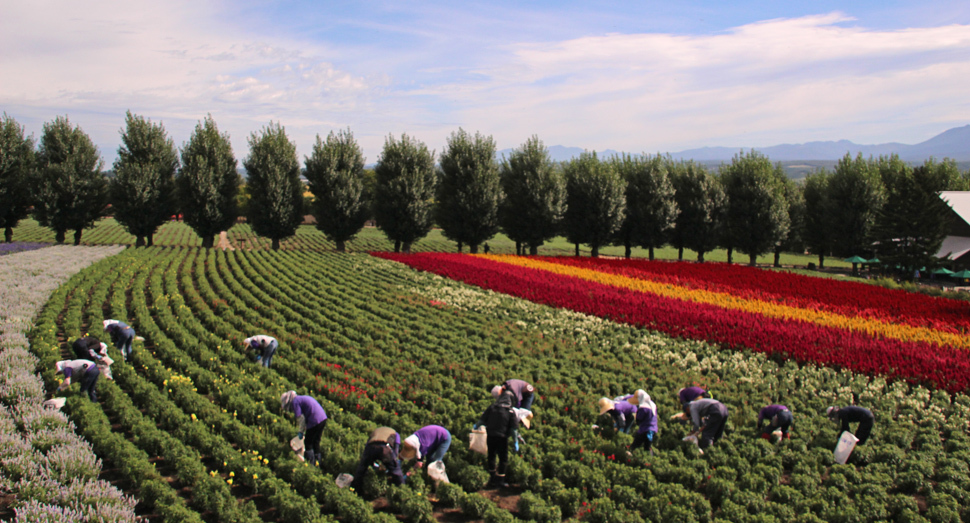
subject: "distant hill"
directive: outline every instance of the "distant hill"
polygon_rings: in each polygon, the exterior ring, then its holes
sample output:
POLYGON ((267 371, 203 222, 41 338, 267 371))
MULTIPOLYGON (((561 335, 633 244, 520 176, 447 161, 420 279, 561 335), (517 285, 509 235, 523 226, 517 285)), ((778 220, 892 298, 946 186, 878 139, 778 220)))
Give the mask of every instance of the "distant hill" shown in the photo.
MULTIPOLYGON (((774 162, 782 162, 790 174, 794 174, 792 170, 804 173, 823 167, 828 168, 847 153, 854 156, 861 152, 865 157, 898 154, 902 160, 913 163, 921 163, 932 156, 937 159, 950 158, 960 162, 970 162, 970 125, 948 130, 919 144, 909 145, 896 142, 872 145, 860 145, 847 140, 810 142, 802 144, 785 144, 763 147, 738 146, 734 147, 705 147, 670 153, 674 159, 694 160, 709 165, 717 165, 723 162, 729 162, 740 151, 754 149, 766 155, 774 162)), ((580 155, 584 148, 557 145, 548 147, 552 160, 565 161, 580 155)), ((608 149, 596 152, 602 159, 621 153, 608 149)), ((496 154, 499 158, 510 153, 513 149, 503 149, 496 154)))

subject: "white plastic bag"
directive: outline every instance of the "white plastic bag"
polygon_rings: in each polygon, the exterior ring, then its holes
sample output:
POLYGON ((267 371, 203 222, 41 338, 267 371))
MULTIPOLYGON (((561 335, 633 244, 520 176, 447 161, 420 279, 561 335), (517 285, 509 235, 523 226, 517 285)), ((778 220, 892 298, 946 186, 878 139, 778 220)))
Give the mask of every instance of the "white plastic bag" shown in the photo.
POLYGON ((64 406, 66 402, 66 398, 60 397, 62 398, 55 398, 45 401, 43 404, 44 407, 51 408, 59 410, 64 406))
POLYGON ((445 466, 441 459, 428 465, 428 475, 437 483, 441 482, 445 483, 449 483, 449 480, 445 470, 445 466))
POLYGON ((295 437, 290 440, 290 446, 292 450, 296 453, 297 461, 304 462, 304 455, 305 447, 303 438, 295 437))
POLYGON ((859 439, 853 434, 845 430, 841 435, 838 443, 834 451, 834 461, 839 464, 845 464, 850 456, 859 439))
POLYGON ((353 482, 354 476, 346 473, 342 473, 337 476, 335 482, 338 488, 345 488, 349 486, 353 482))
POLYGON ((476 452, 487 455, 487 436, 484 428, 480 428, 472 431, 469 435, 469 449, 476 452))

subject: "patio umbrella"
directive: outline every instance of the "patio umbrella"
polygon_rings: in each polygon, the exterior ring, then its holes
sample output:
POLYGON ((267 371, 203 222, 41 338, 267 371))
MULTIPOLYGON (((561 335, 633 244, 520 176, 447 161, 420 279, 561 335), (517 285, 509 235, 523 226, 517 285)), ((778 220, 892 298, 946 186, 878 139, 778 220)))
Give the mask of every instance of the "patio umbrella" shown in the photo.
POLYGON ((954 278, 965 280, 966 280, 970 279, 970 270, 964 270, 950 275, 954 278))
POLYGON ((941 275, 950 276, 954 274, 954 271, 952 271, 944 267, 940 267, 931 271, 931 274, 937 275, 941 275))
POLYGON ((866 263, 867 261, 866 259, 861 257, 857 255, 850 258, 844 259, 844 261, 852 264, 852 272, 854 276, 857 272, 857 265, 861 263, 866 263))
POLYGON ((872 258, 874 259, 867 260, 866 263, 871 264, 877 264, 881 263, 879 259, 877 258, 872 258))

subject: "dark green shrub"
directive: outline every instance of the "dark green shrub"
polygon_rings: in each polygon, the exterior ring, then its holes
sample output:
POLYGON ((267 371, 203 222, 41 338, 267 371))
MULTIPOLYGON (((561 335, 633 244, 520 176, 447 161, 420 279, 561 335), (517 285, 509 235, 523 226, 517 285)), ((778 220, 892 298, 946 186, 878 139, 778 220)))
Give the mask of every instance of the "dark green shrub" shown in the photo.
POLYGON ((530 492, 524 492, 520 498, 518 505, 519 516, 524 519, 529 520, 533 520, 537 523, 559 523, 562 518, 562 512, 558 506, 551 505, 541 498, 530 492))
POLYGON ((463 514, 471 519, 483 519, 488 509, 494 506, 489 500, 480 494, 476 493, 465 494, 460 500, 459 504, 463 514))

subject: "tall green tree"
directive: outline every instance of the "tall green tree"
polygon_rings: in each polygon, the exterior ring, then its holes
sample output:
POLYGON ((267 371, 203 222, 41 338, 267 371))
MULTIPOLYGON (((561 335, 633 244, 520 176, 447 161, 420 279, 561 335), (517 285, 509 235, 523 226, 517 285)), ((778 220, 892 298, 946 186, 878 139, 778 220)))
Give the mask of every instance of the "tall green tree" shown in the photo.
POLYGON ((229 229, 235 222, 238 216, 238 203, 237 199, 240 183, 240 177, 237 171, 237 161, 233 153, 228 134, 221 134, 212 116, 208 115, 204 120, 198 123, 188 142, 184 144, 181 153, 181 167, 176 180, 177 192, 185 221, 202 239, 203 247, 212 249, 216 235, 229 229))
POLYGON ((936 257, 948 232, 947 205, 937 194, 941 191, 949 190, 957 181, 946 169, 938 169, 936 163, 931 161, 914 169, 906 168, 900 169, 891 177, 882 177, 889 182, 886 186, 886 201, 879 211, 873 231, 875 251, 881 262, 886 266, 899 267, 905 278, 911 278, 915 270, 924 267, 931 268, 939 264, 936 257))
POLYGON ((247 219, 257 234, 272 239, 272 250, 279 250, 280 240, 292 236, 296 231, 303 219, 303 184, 300 180, 300 167, 295 144, 289 140, 283 127, 277 123, 270 122, 260 133, 253 132, 248 139, 250 153, 243 163, 248 175, 247 190, 250 197, 247 203, 247 219))
POLYGON ((461 129, 451 134, 439 161, 436 218, 444 236, 458 243, 460 252, 462 245, 468 244, 472 253, 477 253, 479 245, 494 236, 499 230, 498 212, 503 196, 498 167, 495 161, 495 143, 491 136, 486 137, 477 132, 474 136, 461 129))
POLYGON ((5 242, 13 241, 13 230, 20 220, 28 216, 31 202, 31 188, 36 182, 36 161, 32 137, 25 135, 24 128, 4 112, 0 125, 0 227, 4 228, 5 242))
POLYGON ((564 170, 566 180, 567 206, 563 222, 563 231, 568 241, 576 245, 576 255, 579 256, 579 244, 588 244, 591 249, 591 256, 597 257, 602 246, 609 245, 622 225, 626 213, 625 190, 625 181, 612 164, 600 161, 595 153, 583 152, 580 157, 565 163, 564 170))
POLYGON ((805 244, 802 235, 804 227, 806 209, 803 188, 794 181, 788 177, 779 163, 775 167, 775 176, 782 185, 789 218, 789 227, 783 238, 777 243, 774 249, 774 267, 781 267, 781 252, 803 252, 805 244))
POLYGON ((175 189, 175 174, 179 165, 177 149, 161 124, 155 124, 141 116, 133 115, 129 110, 126 114, 126 127, 121 132, 122 141, 114 167, 115 176, 110 183, 110 196, 114 217, 130 233, 136 237, 136 246, 152 246, 154 232, 176 212, 175 189))
POLYGON ((80 244, 83 230, 94 226, 95 222, 105 214, 108 198, 108 184, 102 169, 103 163, 98 150, 88 135, 77 126, 72 127, 67 117, 58 117, 52 122, 45 122, 37 156, 40 175, 35 199, 34 216, 41 225, 53 229, 57 243, 63 243, 68 230, 74 230, 74 245, 80 244))
POLYGON ((558 235, 560 223, 564 215, 566 202, 566 190, 564 176, 551 159, 545 146, 535 135, 528 140, 501 162, 500 176, 505 198, 499 210, 499 222, 504 233, 518 245, 528 246, 530 254, 538 255, 538 247, 558 235))
POLYGON ((732 158, 732 163, 723 169, 722 177, 727 197, 727 209, 725 215, 727 241, 728 245, 749 256, 749 262, 752 266, 756 264, 757 256, 770 252, 786 235, 790 224, 783 186, 774 173, 774 169, 768 158, 755 150, 751 150, 748 154, 742 153, 732 158))
POLYGON ((666 244, 674 226, 679 210, 674 196, 675 192, 667 167, 668 163, 660 154, 650 157, 624 155, 611 161, 613 166, 626 182, 625 196, 626 210, 624 222, 617 234, 617 243, 625 247, 625 257, 630 259, 634 245, 648 249, 650 261, 655 258, 655 249, 666 244))
POLYGON ((697 252, 697 262, 704 262, 705 254, 715 249, 719 244, 726 201, 723 187, 717 179, 701 165, 693 162, 673 162, 668 159, 668 166, 675 191, 674 195, 679 211, 670 239, 671 244, 678 249, 678 259, 683 259, 684 248, 697 252))
POLYGON ((878 214, 885 200, 885 192, 878 169, 874 163, 863 158, 861 153, 854 159, 848 153, 837 163, 834 173, 828 178, 829 228, 832 253, 838 257, 867 256, 873 252, 873 229, 878 214))
POLYGON ((402 134, 400 141, 391 136, 386 138, 382 153, 375 167, 376 183, 373 210, 378 226, 395 245, 395 253, 403 248, 404 252, 410 252, 412 243, 428 235, 433 225, 434 200, 437 181, 433 154, 423 142, 402 134))
POLYGON ((803 188, 803 198, 805 206, 804 215, 801 232, 802 239, 810 251, 818 257, 818 268, 824 268, 824 259, 831 251, 832 246, 831 227, 831 214, 828 191, 829 175, 824 169, 807 175, 803 188))
POLYGON ((313 213, 317 221, 317 227, 334 243, 338 252, 346 252, 346 242, 352 240, 363 227, 370 211, 364 188, 364 157, 361 149, 349 129, 338 133, 330 132, 325 143, 318 134, 311 156, 305 158, 306 172, 310 190, 315 196, 313 213))

